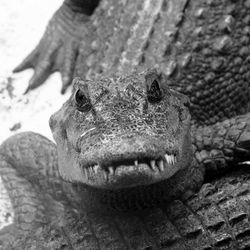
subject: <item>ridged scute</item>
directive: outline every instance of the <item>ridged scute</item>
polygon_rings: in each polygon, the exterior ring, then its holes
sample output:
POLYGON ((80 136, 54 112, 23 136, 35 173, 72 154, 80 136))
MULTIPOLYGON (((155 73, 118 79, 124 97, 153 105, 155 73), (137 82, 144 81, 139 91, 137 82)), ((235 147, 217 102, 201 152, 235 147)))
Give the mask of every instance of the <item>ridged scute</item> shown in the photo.
POLYGON ((118 73, 127 73, 137 69, 144 69, 150 67, 159 67, 161 71, 167 75, 168 83, 174 88, 190 96, 192 117, 200 124, 212 124, 216 122, 248 111, 249 89, 248 83, 250 66, 249 36, 250 10, 245 7, 245 2, 241 0, 236 3, 229 0, 209 2, 204 0, 200 1, 152 1, 127 1, 125 6, 115 0, 108 3, 104 0, 92 17, 94 21, 95 39, 96 49, 88 50, 84 41, 82 52, 76 65, 77 75, 84 77, 96 77, 101 74, 118 73), (109 5, 113 7, 108 14, 104 14, 103 9, 109 5), (151 16, 147 15, 148 6, 155 9, 151 16), (86 58, 92 58, 89 62, 86 67, 86 58), (147 22, 147 26, 142 25, 147 22))
MULTIPOLYGON (((70 192, 72 186, 60 181, 55 160, 55 148, 43 138, 36 136, 37 141, 29 138, 30 134, 9 140, 3 147, 0 159, 1 167, 1 174, 6 175, 5 183, 12 195, 13 202, 16 206, 18 225, 17 231, 28 231, 45 219, 50 218, 44 211, 48 200, 44 193, 32 188, 34 183, 41 188, 46 188, 48 192, 64 209, 64 222, 49 224, 24 238, 23 235, 4 246, 3 249, 33 249, 182 249, 238 249, 245 250, 250 249, 250 184, 249 169, 245 168, 242 173, 232 173, 228 176, 204 185, 197 195, 193 196, 194 191, 185 187, 189 182, 197 188, 203 178, 203 167, 206 171, 206 177, 210 174, 216 177, 234 167, 238 163, 249 159, 249 140, 250 136, 249 105, 250 51, 250 0, 244 0, 157 0, 133 1, 102 0, 91 17, 86 16, 79 0, 66 0, 64 5, 57 11, 48 26, 43 38, 35 49, 15 71, 19 71, 29 67, 36 68, 27 90, 37 87, 55 70, 61 70, 63 83, 62 93, 66 90, 74 75, 93 79, 114 73, 129 74, 134 71, 154 67, 159 68, 166 76, 166 84, 189 96, 193 125, 192 130, 195 167, 191 166, 188 178, 181 179, 177 184, 181 199, 161 204, 151 209, 124 214, 112 211, 108 214, 102 215, 103 211, 88 210, 84 194, 80 207, 74 191, 70 192), (27 217, 27 212, 31 213, 31 218, 27 217), (25 180, 21 177, 25 171, 25 180), (26 193, 21 194, 20 189, 26 193)), ((119 197, 111 194, 108 200, 115 203, 119 197)), ((68 137, 64 127, 60 137, 68 137)), ((83 123, 81 117, 76 115, 74 120, 83 123)), ((51 121, 51 127, 57 127, 58 123, 51 121)), ((158 192, 156 198, 163 197, 162 192, 158 192)), ((127 198, 121 191, 120 196, 127 198)), ((72 169, 66 168, 70 174, 72 169)), ((156 114, 158 118, 162 111, 156 114)))
POLYGON ((250 186, 249 171, 245 171, 245 173, 232 175, 210 184, 205 184, 197 195, 191 198, 186 201, 176 200, 168 206, 152 209, 137 213, 124 215, 115 213, 108 216, 92 213, 86 214, 84 211, 75 213, 69 210, 66 214, 65 219, 65 225, 62 227, 47 226, 25 239, 20 239, 15 242, 13 247, 27 249, 56 249, 123 249, 174 249, 178 250, 185 249, 204 249, 248 249, 250 246, 250 223, 249 218, 250 186))
POLYGON ((238 162, 243 162, 249 160, 249 149, 248 145, 250 136, 250 118, 248 114, 247 115, 243 115, 220 122, 216 123, 215 125, 209 126, 198 127, 194 126, 192 128, 192 136, 193 146, 195 157, 200 164, 204 164, 207 172, 207 174, 217 175, 219 172, 222 173, 228 169, 227 166, 234 166, 238 162))

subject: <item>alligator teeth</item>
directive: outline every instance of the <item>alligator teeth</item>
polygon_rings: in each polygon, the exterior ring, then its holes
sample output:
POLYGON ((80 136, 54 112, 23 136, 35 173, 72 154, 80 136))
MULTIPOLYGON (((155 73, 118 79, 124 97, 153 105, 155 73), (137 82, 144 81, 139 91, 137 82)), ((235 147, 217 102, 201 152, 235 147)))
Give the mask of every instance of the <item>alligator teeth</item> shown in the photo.
POLYGON ((89 176, 89 172, 87 168, 84 168, 85 176, 88 177, 89 176))
POLYGON ((156 171, 157 169, 155 164, 155 160, 151 160, 150 163, 150 167, 151 165, 152 170, 156 171))
POLYGON ((170 156, 167 154, 165 154, 165 158, 168 164, 170 163, 170 156))
POLYGON ((93 166, 94 173, 97 173, 98 169, 98 165, 94 165, 94 168, 93 166))
POLYGON ((109 168, 108 166, 109 173, 113 175, 114 173, 115 172, 113 167, 111 165, 109 168))
POLYGON ((174 162, 174 158, 171 154, 170 159, 170 164, 173 164, 174 162))
POLYGON ((105 180, 108 181, 108 172, 107 171, 103 171, 104 177, 105 180))
POLYGON ((93 175, 94 173, 94 168, 93 167, 89 167, 89 171, 90 175, 93 175))
POLYGON ((158 164, 160 171, 164 171, 164 165, 163 160, 160 160, 158 163, 158 164))
POLYGON ((177 159, 176 160, 176 156, 174 156, 174 163, 176 163, 177 159))
POLYGON ((176 157, 173 155, 171 155, 165 154, 165 158, 168 164, 174 164, 176 160, 176 157))
POLYGON ((138 166, 138 160, 135 160, 134 163, 135 166, 138 166))

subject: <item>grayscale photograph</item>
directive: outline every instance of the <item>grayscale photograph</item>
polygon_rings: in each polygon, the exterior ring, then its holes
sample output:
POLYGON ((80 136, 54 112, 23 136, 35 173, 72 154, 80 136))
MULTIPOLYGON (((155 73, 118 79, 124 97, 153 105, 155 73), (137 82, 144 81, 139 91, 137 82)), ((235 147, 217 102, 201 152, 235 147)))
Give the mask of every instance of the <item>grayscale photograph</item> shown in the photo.
POLYGON ((0 226, 0 250, 250 250, 250 0, 10 0, 0 0, 0 226))

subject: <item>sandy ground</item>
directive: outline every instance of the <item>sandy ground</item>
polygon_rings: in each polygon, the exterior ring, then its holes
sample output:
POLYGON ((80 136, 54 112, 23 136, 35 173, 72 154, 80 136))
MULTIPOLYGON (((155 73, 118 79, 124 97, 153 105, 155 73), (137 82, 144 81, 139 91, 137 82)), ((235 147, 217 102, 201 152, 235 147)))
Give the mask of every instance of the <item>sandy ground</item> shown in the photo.
MULTIPOLYGON (((34 91, 24 96, 23 93, 27 87, 30 78, 32 74, 32 69, 18 74, 12 74, 13 68, 20 63, 29 52, 35 47, 44 31, 47 23, 49 19, 57 8, 61 4, 62 0, 45 0, 41 1, 35 0, 0 0, 0 119, 1 123, 0 128, 0 143, 12 134, 24 131, 33 131, 38 132, 50 138, 52 138, 48 124, 48 120, 51 114, 58 109, 70 94, 70 89, 64 96, 60 95, 60 91, 61 81, 58 73, 51 76, 47 81, 45 85, 34 91)), ((12 222, 13 214, 8 196, 4 188, 0 177, 0 228, 12 222)))

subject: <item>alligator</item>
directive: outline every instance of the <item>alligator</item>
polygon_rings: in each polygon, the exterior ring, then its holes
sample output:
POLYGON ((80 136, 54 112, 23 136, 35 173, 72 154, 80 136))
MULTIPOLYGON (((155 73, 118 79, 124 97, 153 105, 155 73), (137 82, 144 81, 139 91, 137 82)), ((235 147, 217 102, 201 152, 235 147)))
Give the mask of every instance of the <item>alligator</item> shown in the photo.
POLYGON ((248 249, 250 245, 250 197, 250 174, 249 167, 241 167, 237 163, 249 159, 249 142, 250 118, 248 114, 237 116, 209 126, 197 126, 189 112, 189 101, 186 96, 172 89, 167 85, 165 77, 155 70, 148 70, 141 73, 103 78, 99 80, 74 80, 72 95, 59 111, 52 115, 49 123, 58 148, 49 140, 38 134, 26 132, 12 136, 1 145, 1 175, 14 205, 16 211, 15 222, 3 231, 2 241, 3 249, 163 249, 248 249), (204 181, 205 172, 214 172, 217 177, 203 185, 200 191, 196 194, 204 181), (228 177, 218 178, 220 173, 228 172, 228 177), (207 144, 210 135, 210 144, 207 144))
POLYGON ((25 133, 9 138, 1 147, 1 175, 17 211, 14 224, 6 229, 9 242, 2 240, 3 244, 9 244, 6 248, 70 249, 250 249, 249 200, 249 169, 238 164, 249 159, 249 119, 248 109, 249 89, 248 82, 249 48, 249 1, 173 1, 169 0, 125 1, 104 0, 82 3, 78 0, 66 0, 50 21, 44 36, 36 48, 14 71, 18 72, 32 66, 35 70, 26 92, 42 84, 53 71, 59 70, 62 75, 62 94, 66 91, 74 76, 80 76, 83 80, 75 79, 72 96, 49 121, 58 148, 42 136, 32 133, 25 133), (42 223, 49 224, 24 238, 23 234, 42 223), (131 72, 156 67, 159 71, 148 71, 140 74, 131 72), (182 93, 190 97, 189 103, 182 93), (187 107, 192 118, 190 123, 187 107), (206 183, 200 188, 205 179, 206 183))
POLYGON ((84 79, 93 79, 103 76, 108 76, 113 73, 129 74, 135 70, 144 70, 151 67, 156 68, 168 76, 168 83, 177 90, 189 96, 191 100, 191 114, 202 124, 212 124, 224 118, 246 113, 248 109, 248 83, 250 68, 249 59, 249 1, 217 0, 182 0, 177 2, 172 0, 118 1, 112 0, 94 1, 66 0, 55 14, 49 23, 44 35, 38 45, 22 63, 15 68, 14 72, 18 72, 30 67, 34 67, 34 74, 30 81, 26 92, 42 84, 52 72, 59 70, 61 72, 63 84, 62 89, 63 94, 71 83, 74 76, 84 79))

